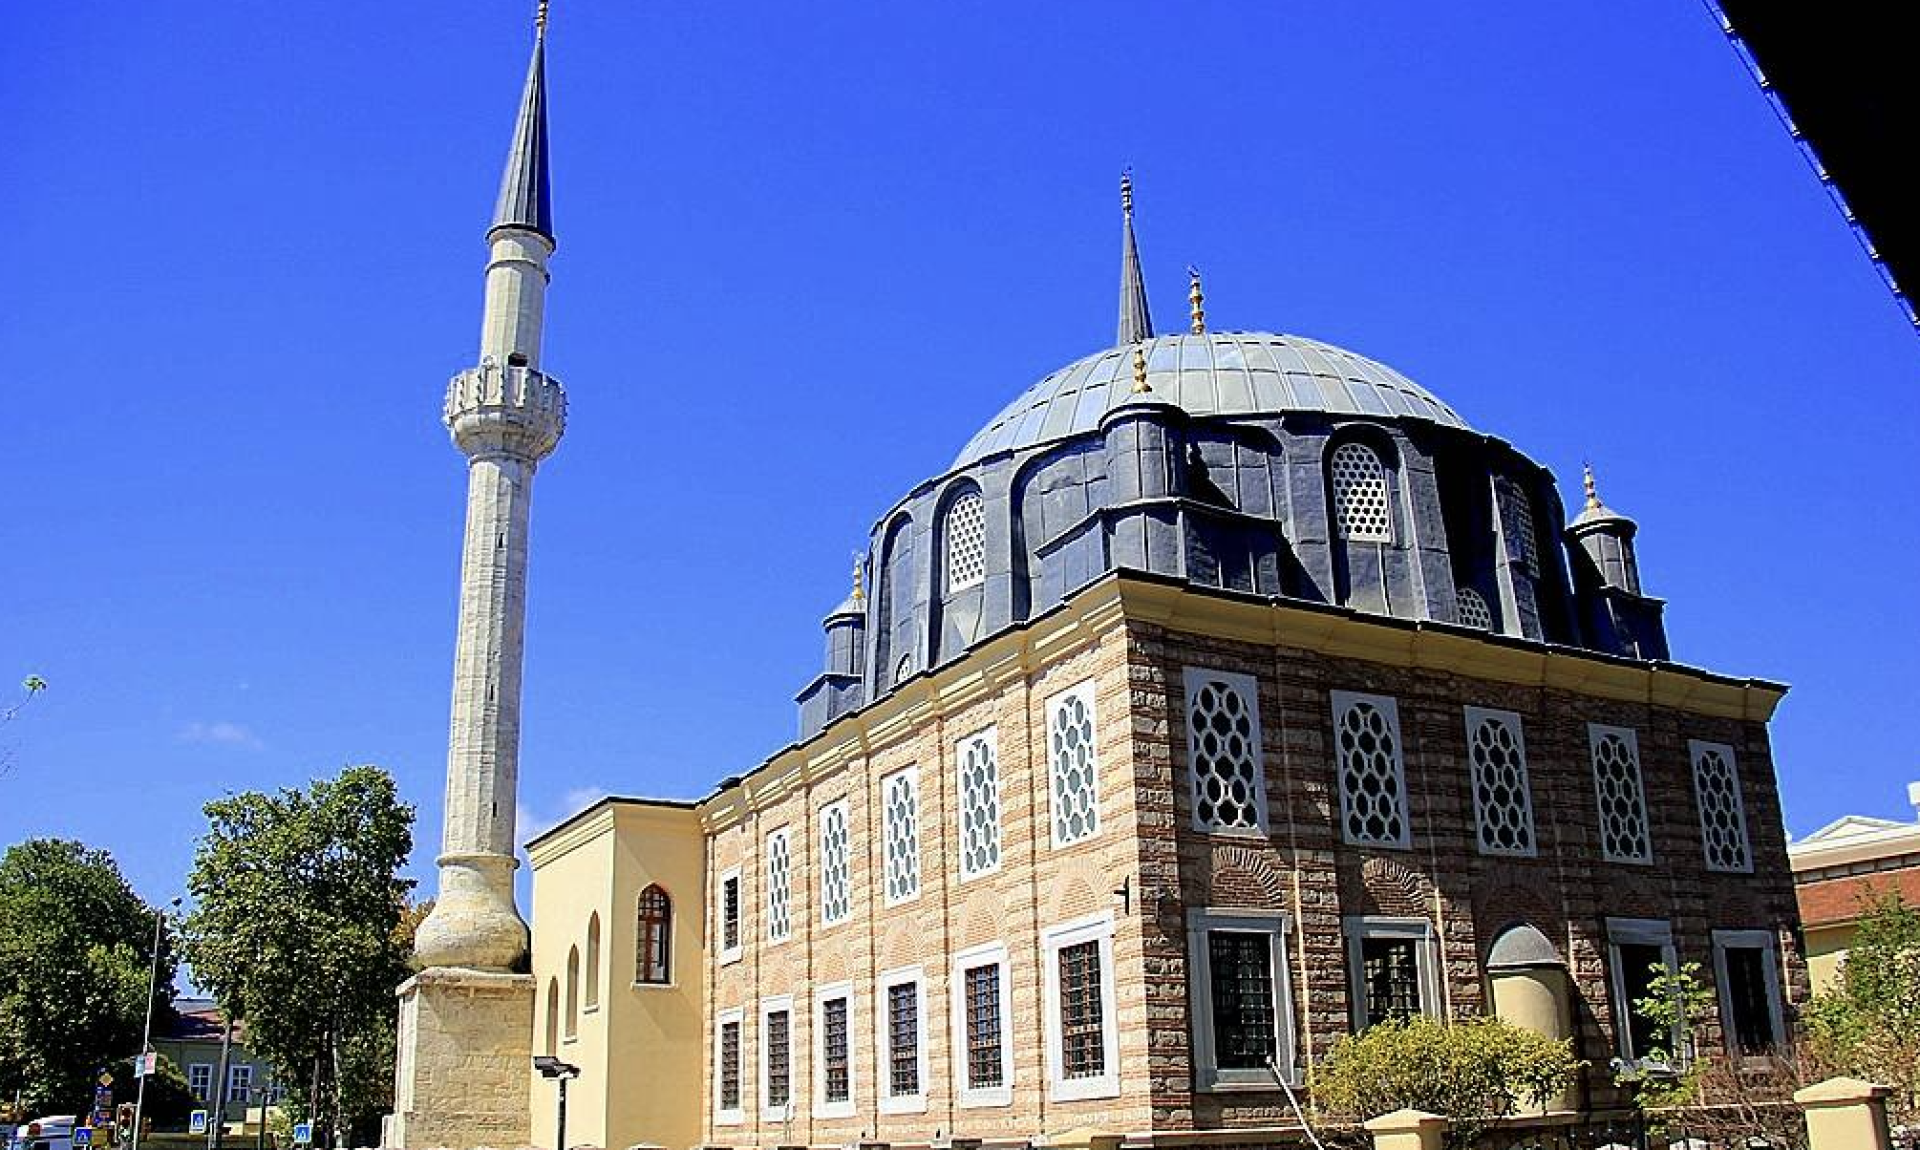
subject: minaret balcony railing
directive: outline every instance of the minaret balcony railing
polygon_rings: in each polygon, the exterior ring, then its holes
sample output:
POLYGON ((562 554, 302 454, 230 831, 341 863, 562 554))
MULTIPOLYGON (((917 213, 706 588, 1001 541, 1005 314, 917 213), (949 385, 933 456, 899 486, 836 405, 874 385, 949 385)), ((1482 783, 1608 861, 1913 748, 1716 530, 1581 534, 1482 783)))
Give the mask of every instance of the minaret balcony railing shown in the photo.
POLYGON ((538 460, 552 451, 565 431, 567 401, 561 381, 534 368, 487 363, 459 372, 449 382, 444 409, 444 421, 463 451, 501 451, 538 460))

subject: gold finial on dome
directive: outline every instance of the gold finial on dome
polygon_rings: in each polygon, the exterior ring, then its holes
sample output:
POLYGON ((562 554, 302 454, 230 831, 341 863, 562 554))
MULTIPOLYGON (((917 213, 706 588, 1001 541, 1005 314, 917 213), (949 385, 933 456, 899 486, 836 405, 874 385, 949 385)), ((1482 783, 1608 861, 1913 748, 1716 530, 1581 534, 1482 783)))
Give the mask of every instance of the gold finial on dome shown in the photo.
POLYGON ((549 6, 549 0, 539 0, 536 16, 536 30, 537 38, 543 40, 547 29, 549 6))
POLYGON ((1131 167, 1123 170, 1120 187, 1123 215, 1130 219, 1133 213, 1133 187, 1131 177, 1131 167))
POLYGON ((864 601, 865 597, 863 582, 864 564, 862 555, 856 552, 853 557, 851 600, 857 603, 864 601))
POLYGON ((1131 389, 1132 394, 1148 393, 1152 390, 1147 381, 1147 365, 1144 350, 1144 342, 1134 344, 1133 355, 1133 383, 1131 389))
POLYGON ((1189 296, 1191 319, 1191 332, 1196 335, 1205 334, 1205 312, 1203 307, 1204 297, 1201 284, 1201 274, 1198 268, 1189 264, 1187 269, 1190 279, 1190 291, 1189 296))
POLYGON ((1598 496, 1594 473, 1590 462, 1583 462, 1583 482, 1586 510, 1600 510, 1603 506, 1598 496))

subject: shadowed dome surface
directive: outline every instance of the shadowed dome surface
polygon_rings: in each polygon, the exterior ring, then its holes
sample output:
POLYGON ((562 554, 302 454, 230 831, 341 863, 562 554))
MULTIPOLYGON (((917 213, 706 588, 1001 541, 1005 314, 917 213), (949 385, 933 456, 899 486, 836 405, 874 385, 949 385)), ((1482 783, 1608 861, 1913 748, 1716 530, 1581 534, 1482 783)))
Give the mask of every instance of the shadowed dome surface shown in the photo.
MULTIPOLYGON (((1221 332, 1163 336, 1144 341, 1151 395, 1137 397, 1174 403, 1195 416, 1278 414, 1300 412, 1411 418, 1449 427, 1471 430, 1455 411, 1424 388, 1393 369, 1345 349, 1303 337, 1260 332, 1221 332)), ((1037 445, 1096 430, 1105 413, 1133 399, 1133 345, 1124 345, 1089 355, 1043 378, 1004 409, 963 448, 952 466, 957 470, 996 453, 1037 445)))

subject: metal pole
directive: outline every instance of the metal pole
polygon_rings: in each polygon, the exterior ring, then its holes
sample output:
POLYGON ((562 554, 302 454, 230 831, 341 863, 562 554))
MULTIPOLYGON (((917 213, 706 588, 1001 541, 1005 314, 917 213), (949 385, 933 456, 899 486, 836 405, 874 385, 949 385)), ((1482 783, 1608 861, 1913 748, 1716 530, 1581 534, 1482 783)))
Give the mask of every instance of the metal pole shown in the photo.
POLYGON ((272 1093, 273 1073, 270 1065, 266 1077, 266 1085, 259 1089, 260 1104, 259 1109, 259 1121, 256 1140, 256 1150, 266 1150, 267 1107, 272 1093))
POLYGON ((207 1143, 209 1150, 220 1150, 224 1133, 224 1122, 228 1100, 233 1024, 231 1016, 223 1009, 221 1013, 223 1028, 222 1040, 215 1091, 218 1101, 211 1113, 214 1120, 210 1122, 207 1143))
MULTIPOLYGON (((138 1067, 135 1109, 132 1140, 132 1150, 139 1150, 144 1109, 144 1096, 147 1079, 145 1058, 151 1051, 151 1034, 153 1015, 153 1001, 157 992, 157 978, 160 956, 160 948, 165 912, 165 907, 156 909, 153 948, 141 1052, 142 1064, 138 1067)), ((180 899, 172 900, 172 905, 178 907, 180 899)))
POLYGON ((563 1073, 558 1079, 558 1130, 555 1150, 565 1150, 566 1144, 565 1136, 567 1120, 567 1076, 563 1073))

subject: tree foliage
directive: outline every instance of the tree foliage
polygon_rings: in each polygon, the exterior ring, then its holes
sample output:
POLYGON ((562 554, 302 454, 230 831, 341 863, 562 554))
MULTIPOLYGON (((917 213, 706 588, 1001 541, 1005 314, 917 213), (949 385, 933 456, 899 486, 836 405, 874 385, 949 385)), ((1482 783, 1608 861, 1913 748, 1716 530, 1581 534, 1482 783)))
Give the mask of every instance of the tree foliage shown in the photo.
MULTIPOLYGON (((109 855, 70 840, 34 839, 10 847, 0 859, 0 1095, 11 1101, 18 1091, 24 1110, 72 1112, 88 1106, 95 1074, 138 1053, 147 1010, 156 914, 136 896, 109 855)), ((175 963, 170 939, 163 933, 154 1002, 156 1028, 169 1020, 175 963)))
POLYGON ((1906 1123, 1920 1122, 1920 968, 1920 911, 1906 905, 1897 893, 1886 892, 1868 899, 1834 987, 1816 996, 1804 1014, 1808 1042, 1815 1056, 1838 1072, 1893 1086, 1892 1105, 1897 1120, 1906 1123))
POLYGON ((1490 1120, 1511 1115, 1524 1105, 1542 1105, 1566 1089, 1580 1065, 1568 1040, 1555 1040, 1491 1017, 1450 1022, 1417 1015, 1374 1025, 1357 1036, 1342 1037, 1313 1075, 1312 1086, 1316 1101, 1333 1113, 1362 1120, 1408 1107, 1450 1117, 1449 1139, 1453 1145, 1470 1146, 1490 1120))
POLYGON ((250 1046, 277 1066, 289 1082, 291 1109, 337 1127, 363 1122, 390 1107, 396 987, 408 974, 406 932, 400 930, 412 881, 397 874, 412 848, 413 808, 399 801, 393 779, 381 768, 361 765, 300 790, 235 795, 207 804, 208 832, 199 840, 189 886, 197 905, 184 924, 185 952, 198 984, 209 990, 232 1016, 246 1019, 250 1046), (308 1086, 322 1082, 317 1115, 308 1086))

